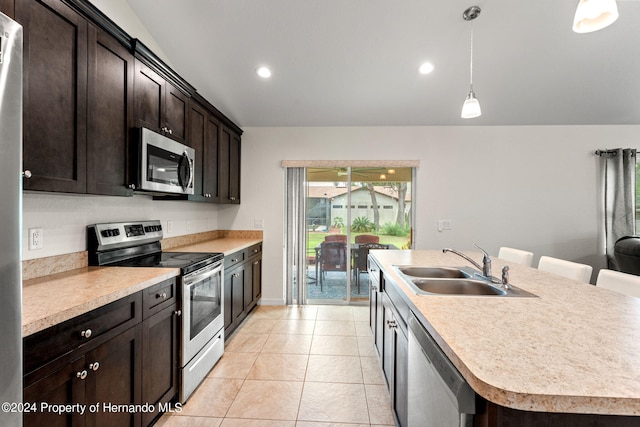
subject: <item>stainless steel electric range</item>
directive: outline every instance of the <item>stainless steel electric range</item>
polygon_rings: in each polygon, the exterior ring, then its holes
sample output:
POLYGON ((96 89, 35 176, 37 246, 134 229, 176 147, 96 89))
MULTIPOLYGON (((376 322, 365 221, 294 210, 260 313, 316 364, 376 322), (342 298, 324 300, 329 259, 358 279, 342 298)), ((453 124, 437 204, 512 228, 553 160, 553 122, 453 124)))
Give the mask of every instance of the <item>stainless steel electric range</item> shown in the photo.
POLYGON ((223 284, 223 253, 163 252, 160 242, 164 234, 159 220, 95 224, 88 226, 87 235, 89 259, 89 265, 106 266, 155 267, 180 268, 178 295, 181 306, 182 320, 181 373, 180 401, 184 403, 223 354, 224 349, 223 284))

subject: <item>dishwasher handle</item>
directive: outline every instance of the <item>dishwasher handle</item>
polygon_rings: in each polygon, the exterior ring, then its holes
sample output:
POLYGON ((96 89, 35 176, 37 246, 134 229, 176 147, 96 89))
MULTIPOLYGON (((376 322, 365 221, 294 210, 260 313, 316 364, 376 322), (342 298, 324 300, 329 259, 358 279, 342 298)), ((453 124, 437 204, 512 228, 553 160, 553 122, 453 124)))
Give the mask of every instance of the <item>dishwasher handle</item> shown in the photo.
POLYGON ((412 312, 409 312, 408 327, 413 334, 420 346, 425 356, 440 376, 455 398, 457 402, 458 409, 460 413, 471 414, 475 414, 475 393, 453 364, 443 352, 435 341, 418 320, 412 312))

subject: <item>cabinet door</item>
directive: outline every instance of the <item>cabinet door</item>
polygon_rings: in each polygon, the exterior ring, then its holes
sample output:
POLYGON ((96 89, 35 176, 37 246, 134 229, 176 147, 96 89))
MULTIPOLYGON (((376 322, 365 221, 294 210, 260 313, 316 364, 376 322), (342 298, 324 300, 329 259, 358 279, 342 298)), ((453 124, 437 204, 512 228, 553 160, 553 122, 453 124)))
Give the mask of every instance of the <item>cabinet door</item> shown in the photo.
POLYGON ((205 162, 206 129, 207 123, 207 113, 205 109, 196 103, 191 103, 189 107, 188 117, 189 135, 186 144, 195 150, 195 165, 194 188, 194 195, 189 197, 192 200, 197 200, 206 199, 204 186, 205 174, 204 168, 205 162))
POLYGON ((155 411, 142 413, 142 425, 147 426, 159 413, 159 403, 166 403, 172 400, 178 393, 179 369, 179 361, 178 357, 179 347, 179 327, 180 319, 177 315, 175 305, 160 312, 145 320, 142 325, 142 340, 143 344, 142 357, 142 402, 154 405, 155 411))
POLYGON ((233 323, 232 302, 232 281, 231 277, 234 271, 230 271, 225 273, 224 280, 223 313, 225 334, 225 338, 228 338, 232 329, 231 327, 233 323))
POLYGON ((229 171, 229 199, 231 203, 238 204, 240 203, 240 171, 241 143, 240 136, 232 132, 231 137, 231 141, 229 157, 230 170, 229 171))
POLYGON ((394 326, 396 323, 395 317, 391 308, 389 300, 383 295, 382 299, 383 303, 383 342, 382 361, 383 371, 390 391, 390 395, 393 396, 394 374, 395 357, 396 335, 394 330, 394 326))
POLYGON ((218 156, 218 174, 219 196, 219 203, 230 203, 229 196, 230 198, 230 185, 229 181, 230 177, 230 159, 231 137, 231 133, 226 127, 222 126, 220 132, 218 156))
POLYGON ((220 192, 219 197, 220 203, 240 204, 240 152, 241 148, 239 136, 226 127, 222 126, 219 144, 219 157, 218 161, 219 167, 219 186, 220 192))
POLYGON ((4 14, 13 19, 15 19, 15 9, 14 0, 0 0, 0 12, 4 13, 4 14))
POLYGON ((87 42, 87 21, 64 3, 56 0, 17 1, 15 7, 16 20, 24 26, 24 95, 24 114, 23 164, 25 170, 30 170, 33 177, 24 180, 24 189, 48 191, 86 193, 87 42))
POLYGON ((170 83, 165 83, 164 106, 164 121, 165 135, 174 139, 182 143, 186 143, 187 137, 188 97, 170 83))
POLYGON ((232 300, 232 318, 234 323, 239 323, 245 316, 245 300, 244 296, 245 286, 245 267, 243 265, 236 268, 231 276, 232 300))
POLYGON ((207 119, 204 150, 203 169, 203 191, 209 201, 214 202, 219 202, 219 166, 218 162, 219 150, 220 124, 214 116, 208 113, 207 119))
POLYGON ((393 405, 396 415, 401 426, 408 426, 408 339, 406 334, 401 327, 396 327, 396 343, 394 387, 393 405))
POLYGON ((77 412, 60 415, 42 410, 40 405, 42 401, 52 405, 74 403, 85 404, 85 379, 87 375, 84 356, 82 356, 70 363, 62 365, 59 369, 32 383, 24 388, 24 403, 37 403, 37 411, 25 412, 23 418, 23 427, 80 427, 85 425, 85 418, 77 412))
POLYGON ((133 117, 132 110, 133 98, 134 58, 124 47, 108 34, 91 26, 89 30, 88 105, 87 179, 87 193, 127 196, 133 195, 133 190, 127 188, 127 159, 129 135, 133 117))
POLYGON ((87 417, 87 425, 99 427, 115 427, 140 426, 141 420, 140 413, 119 410, 109 411, 109 405, 131 405, 141 402, 141 328, 137 326, 130 329, 103 344, 85 355, 86 368, 89 372, 86 379, 86 399, 89 404, 99 404, 101 411, 84 415, 87 417))
POLYGON ((164 112, 163 101, 165 90, 165 80, 150 68, 137 59, 135 62, 135 79, 134 83, 135 87, 134 91, 135 95, 134 109, 135 115, 135 123, 137 127, 146 127, 157 132, 161 132, 161 128, 164 127, 164 112))
POLYGON ((212 202, 218 202, 218 145, 219 131, 220 127, 218 122, 205 108, 194 102, 191 102, 189 107, 188 134, 187 144, 196 150, 195 173, 195 182, 194 195, 189 197, 189 200, 212 202))
POLYGON ((257 303, 257 302, 261 295, 262 271, 262 259, 261 257, 252 261, 252 282, 253 300, 253 304, 257 303))

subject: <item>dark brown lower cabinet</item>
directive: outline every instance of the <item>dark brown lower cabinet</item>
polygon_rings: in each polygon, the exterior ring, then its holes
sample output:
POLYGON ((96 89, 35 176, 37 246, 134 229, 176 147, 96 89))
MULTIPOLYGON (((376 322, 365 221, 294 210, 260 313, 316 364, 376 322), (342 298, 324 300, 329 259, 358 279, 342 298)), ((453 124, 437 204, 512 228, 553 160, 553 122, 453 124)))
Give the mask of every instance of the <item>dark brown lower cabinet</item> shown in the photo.
POLYGON ((85 404, 85 382, 80 378, 85 368, 85 357, 82 356, 67 363, 62 364, 51 372, 45 375, 40 379, 28 385, 24 389, 23 399, 27 407, 24 413, 24 426, 70 427, 85 426, 84 417, 77 411, 58 415, 47 410, 49 408, 42 405, 61 405, 70 402, 76 402, 85 404))
POLYGON ((400 426, 407 426, 408 376, 408 339, 405 325, 385 292, 382 297, 384 310, 383 314, 384 322, 383 369, 389 390, 391 399, 391 403, 400 426))
POLYGON ((261 295, 262 263, 262 244, 260 243, 225 257, 224 294, 224 318, 225 340, 237 328, 256 305, 261 295))
POLYGON ((159 410, 177 397, 179 386, 179 343, 180 338, 175 279, 170 279, 149 288, 24 339, 25 369, 24 386, 24 402, 28 404, 24 416, 24 427, 86 426, 91 427, 137 427, 150 425, 159 414, 159 410), (157 303, 149 299, 155 297, 154 289, 162 289, 163 300, 157 303), (53 405, 71 405, 68 411, 60 415, 53 405), (72 343, 76 336, 84 340, 61 349, 64 343, 72 343), (35 357, 39 352, 51 357, 35 357))
POLYGON ((179 337, 180 319, 174 307, 169 307, 142 322, 142 340, 143 344, 142 359, 142 402, 154 404, 154 411, 146 411, 142 413, 142 425, 147 426, 161 413, 161 404, 167 404, 176 396, 179 390, 179 350, 180 346, 179 337))
POLYGON ((140 327, 134 327, 121 334, 86 354, 85 359, 85 366, 88 373, 85 380, 85 397, 89 405, 97 405, 97 410, 93 411, 89 410, 85 415, 87 419, 86 425, 100 427, 133 427, 141 425, 141 412, 131 408, 137 403, 141 403, 141 347, 142 343, 140 327))
MULTIPOLYGON (((140 401, 140 354, 141 336, 139 328, 133 327, 74 360, 67 362, 52 363, 59 365, 41 378, 26 386, 24 390, 24 402, 29 404, 29 410, 24 412, 24 426, 48 426, 96 426, 113 427, 140 426, 140 413, 123 409, 140 401), (74 405, 61 413, 61 405, 74 405)), ((51 370, 51 366, 44 366, 41 372, 51 370)))

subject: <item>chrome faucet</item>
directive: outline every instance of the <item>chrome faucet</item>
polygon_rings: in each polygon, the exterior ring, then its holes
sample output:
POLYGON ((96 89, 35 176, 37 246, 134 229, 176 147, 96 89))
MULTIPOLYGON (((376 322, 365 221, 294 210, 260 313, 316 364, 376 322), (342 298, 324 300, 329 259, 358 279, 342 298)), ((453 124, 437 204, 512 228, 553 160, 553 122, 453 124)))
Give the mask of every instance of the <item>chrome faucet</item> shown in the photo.
POLYGON ((482 271, 482 275, 488 279, 492 279, 491 268, 491 259, 488 253, 476 244, 474 244, 475 247, 483 252, 482 266, 468 256, 461 252, 454 249, 448 248, 443 248, 443 253, 451 252, 463 258, 473 264, 477 269, 482 271))

